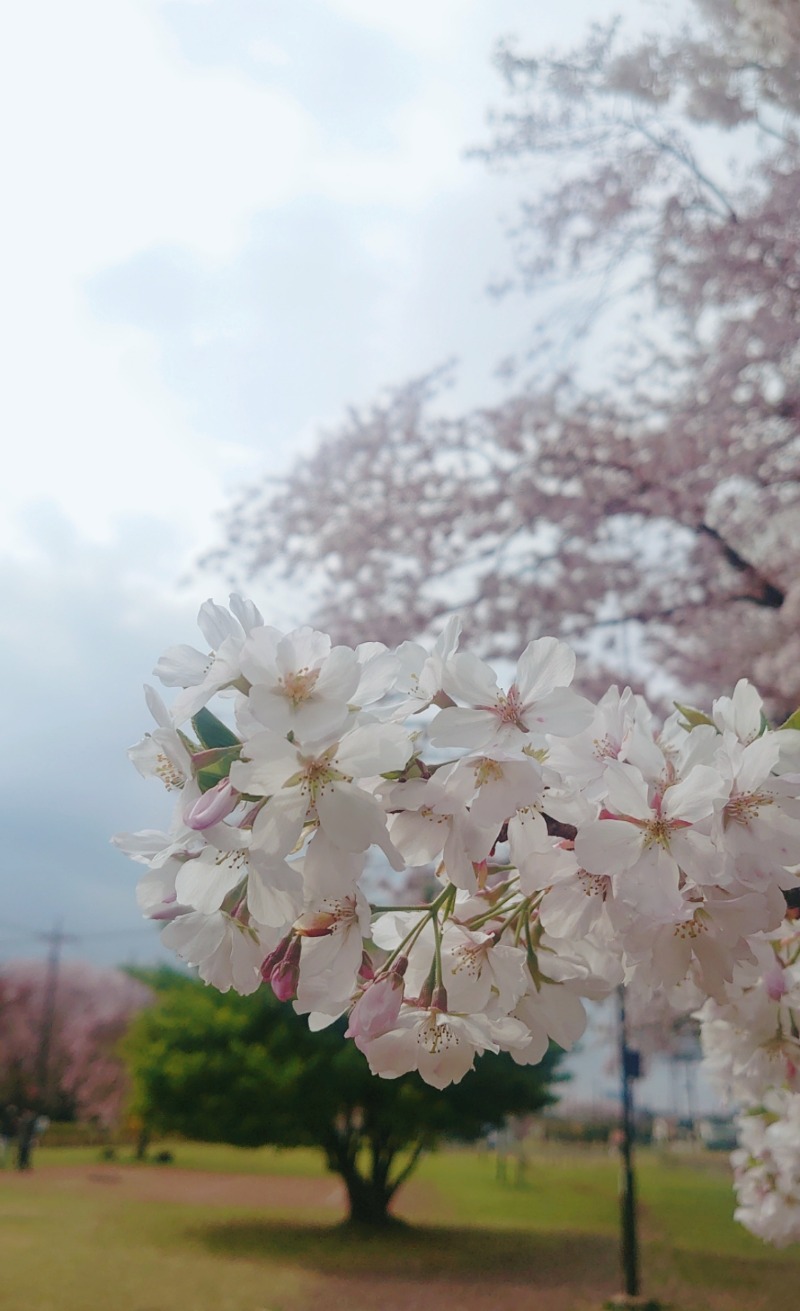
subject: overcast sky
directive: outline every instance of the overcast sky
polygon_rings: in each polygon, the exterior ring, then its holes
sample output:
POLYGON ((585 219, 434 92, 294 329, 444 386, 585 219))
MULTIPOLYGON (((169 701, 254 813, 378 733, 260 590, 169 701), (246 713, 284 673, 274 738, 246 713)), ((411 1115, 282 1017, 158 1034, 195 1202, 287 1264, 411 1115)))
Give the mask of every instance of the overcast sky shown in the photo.
MULTIPOLYGON (((493 177, 463 152, 486 138, 485 112, 503 96, 490 56, 500 35, 516 34, 530 51, 575 39, 589 20, 623 8, 647 12, 647 1, 560 0, 207 0, 30 0, 10 8, 0 39, 4 201, 0 230, 4 378, 0 402, 6 466, 0 485, 0 557, 3 670, 3 912, 0 959, 45 952, 37 933, 59 922, 79 938, 67 950, 105 962, 154 959, 158 941, 133 904, 136 867, 108 846, 113 831, 156 825, 165 812, 158 789, 137 776, 124 751, 149 726, 141 689, 162 649, 194 638, 194 615, 207 595, 226 599, 221 579, 197 574, 181 585, 193 561, 220 539, 217 517, 237 488, 283 467, 350 404, 368 403, 378 389, 458 356, 458 403, 492 399, 497 359, 523 342, 532 307, 486 297, 485 285, 507 267, 503 229, 521 185, 493 177)), ((256 596, 271 622, 302 622, 302 598, 256 596)))

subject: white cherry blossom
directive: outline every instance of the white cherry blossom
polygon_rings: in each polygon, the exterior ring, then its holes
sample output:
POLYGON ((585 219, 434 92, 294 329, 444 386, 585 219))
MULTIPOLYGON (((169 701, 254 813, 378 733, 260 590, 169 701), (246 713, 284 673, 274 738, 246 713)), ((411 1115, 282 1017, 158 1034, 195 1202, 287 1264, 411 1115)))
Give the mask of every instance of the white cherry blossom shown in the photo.
POLYGON ((282 735, 292 732, 296 739, 303 742, 316 742, 338 732, 348 718, 350 701, 359 684, 363 673, 354 650, 343 646, 333 647, 328 636, 306 626, 284 636, 274 629, 262 627, 253 630, 242 648, 240 660, 242 672, 251 685, 248 697, 251 713, 263 726, 282 735))
POLYGON ((569 647, 553 638, 545 637, 529 643, 519 660, 514 680, 507 692, 501 692, 491 667, 470 653, 457 653, 445 667, 444 689, 453 699, 467 702, 471 709, 455 707, 441 710, 432 727, 431 740, 435 746, 464 747, 479 751, 494 748, 519 750, 533 742, 535 746, 544 745, 545 734, 571 737, 589 725, 593 712, 592 705, 569 688, 575 669, 575 656, 569 647))
MULTIPOLYGON (((367 1058, 371 1071, 385 1078, 397 1078, 416 1069, 426 1083, 438 1088, 459 1082, 472 1067, 476 1056, 488 1050, 497 1053, 499 1046, 488 1020, 481 1016, 467 1016, 451 1014, 438 1009, 404 1006, 393 1028, 373 1038, 357 1037, 355 1041, 367 1058)), ((523 1036, 521 1024, 517 1036, 523 1036)))
POLYGON ((591 873, 612 875, 620 897, 645 913, 662 917, 675 913, 680 904, 679 885, 681 871, 698 883, 715 882, 722 876, 722 861, 709 836, 696 829, 697 822, 708 820, 724 800, 724 783, 714 770, 697 765, 682 782, 652 796, 638 769, 615 761, 608 767, 606 807, 603 817, 582 827, 575 841, 576 855, 582 866, 591 873))
POLYGON ((242 677, 240 662, 241 651, 249 632, 263 620, 255 607, 238 596, 231 596, 231 612, 209 600, 200 607, 198 623, 211 649, 206 654, 186 645, 170 648, 160 659, 154 671, 164 685, 184 689, 172 705, 172 720, 177 727, 197 712, 220 690, 231 686, 242 677))
POLYGON ((474 821, 469 812, 448 790, 446 781, 437 775, 428 780, 417 780, 398 784, 388 793, 387 806, 395 812, 389 819, 389 830, 392 841, 410 867, 422 866, 440 858, 448 878, 455 887, 470 891, 477 888, 475 869, 488 855, 497 837, 497 824, 481 826, 474 821))
POLYGON ((164 945, 171 948, 187 963, 196 967, 201 978, 224 993, 232 988, 244 996, 255 992, 261 983, 260 966, 265 956, 278 939, 272 940, 272 931, 251 921, 247 923, 220 910, 208 915, 194 911, 175 919, 164 928, 161 937, 164 945))

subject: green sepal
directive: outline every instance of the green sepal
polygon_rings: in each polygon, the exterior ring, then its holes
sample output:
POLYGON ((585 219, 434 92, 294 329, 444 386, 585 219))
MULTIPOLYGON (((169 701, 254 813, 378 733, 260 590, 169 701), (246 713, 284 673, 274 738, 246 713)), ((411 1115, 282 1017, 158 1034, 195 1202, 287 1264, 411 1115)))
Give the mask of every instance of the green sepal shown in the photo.
POLYGON ((680 713, 684 717, 684 721, 681 726, 689 730, 701 725, 708 725, 715 726, 712 718, 703 712, 695 708, 687 706, 677 702, 673 702, 674 706, 680 713))
POLYGON ((402 769, 385 772, 380 776, 388 781, 406 781, 414 779, 427 779, 430 775, 430 770, 426 767, 421 767, 418 756, 412 756, 402 769))
POLYGON ((177 732, 179 738, 190 755, 194 755, 198 750, 198 743, 194 742, 189 736, 180 729, 178 729, 177 732))
POLYGON ((231 766, 239 758, 241 751, 241 743, 226 749, 220 749, 218 758, 204 765, 197 771, 196 778, 198 785, 203 793, 214 787, 229 775, 231 766))
POLYGON ((784 729, 795 730, 800 730, 800 708, 798 708, 778 727, 782 730, 784 729))
POLYGON ((192 723, 202 746, 206 748, 227 748, 241 745, 240 741, 236 735, 210 711, 204 707, 192 719, 192 723))

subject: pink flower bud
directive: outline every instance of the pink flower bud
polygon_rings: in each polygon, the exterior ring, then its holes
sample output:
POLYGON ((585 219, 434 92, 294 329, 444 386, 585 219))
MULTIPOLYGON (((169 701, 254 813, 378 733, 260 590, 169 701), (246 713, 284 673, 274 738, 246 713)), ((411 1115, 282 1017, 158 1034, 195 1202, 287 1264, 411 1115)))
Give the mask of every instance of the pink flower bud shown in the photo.
POLYGON ((367 952, 363 952, 360 966, 358 972, 358 977, 365 982, 371 982, 375 977, 375 969, 371 958, 367 952))
POLYGON ((232 786, 227 777, 196 800, 183 816, 187 826, 195 830, 204 830, 226 818, 238 805, 240 795, 232 786))
POLYGON ((358 1046, 361 1041, 372 1040, 391 1029, 399 1016, 403 998, 403 981, 400 975, 393 971, 368 985, 353 1007, 345 1036, 355 1038, 358 1046))
POLYGON ((299 980, 299 970, 301 950, 301 943, 299 938, 295 937, 291 942, 283 958, 272 970, 269 977, 269 982, 276 997, 281 1001, 289 1001, 295 997, 299 980))
POLYGON ((260 971, 262 979, 266 982, 269 982, 272 972, 283 960, 293 940, 293 935, 290 931, 267 956, 263 962, 260 971))
POLYGON ((276 998, 281 1001, 288 1001, 293 999, 296 995, 299 978, 299 968, 288 961, 284 961, 273 970, 269 981, 276 998))

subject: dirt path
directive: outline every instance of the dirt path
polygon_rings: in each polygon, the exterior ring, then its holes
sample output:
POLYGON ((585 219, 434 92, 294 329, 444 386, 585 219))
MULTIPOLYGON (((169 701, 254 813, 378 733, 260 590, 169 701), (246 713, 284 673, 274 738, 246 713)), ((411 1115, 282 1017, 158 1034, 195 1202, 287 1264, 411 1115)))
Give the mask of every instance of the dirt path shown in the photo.
MULTIPOLYGON (((183 1169, 172 1166, 118 1166, 111 1163, 81 1166, 47 1166, 29 1175, 65 1191, 80 1187, 96 1190, 112 1190, 119 1195, 138 1200, 257 1209, 283 1208, 292 1209, 328 1207, 341 1213, 345 1206, 345 1191, 339 1180, 334 1177, 320 1179, 291 1176, 275 1176, 243 1174, 224 1174, 183 1169)), ((16 1175, 23 1187, 27 1177, 16 1175)))

